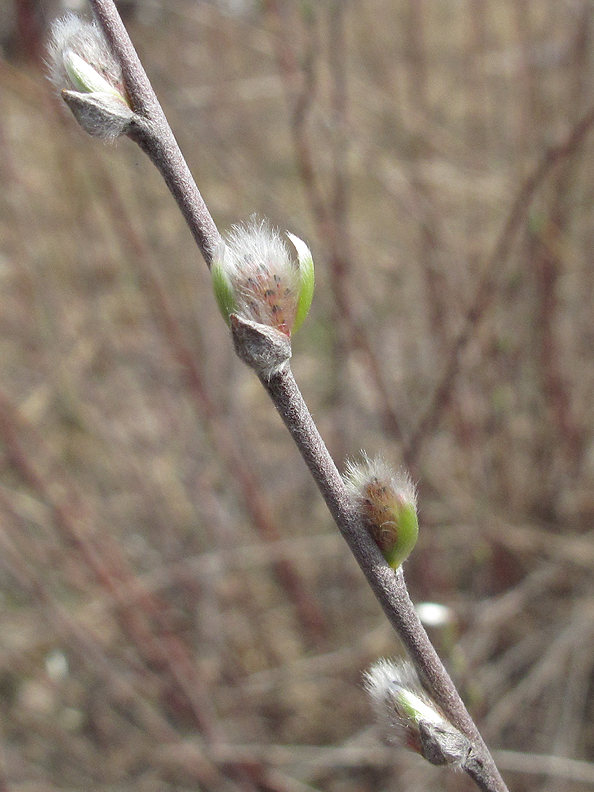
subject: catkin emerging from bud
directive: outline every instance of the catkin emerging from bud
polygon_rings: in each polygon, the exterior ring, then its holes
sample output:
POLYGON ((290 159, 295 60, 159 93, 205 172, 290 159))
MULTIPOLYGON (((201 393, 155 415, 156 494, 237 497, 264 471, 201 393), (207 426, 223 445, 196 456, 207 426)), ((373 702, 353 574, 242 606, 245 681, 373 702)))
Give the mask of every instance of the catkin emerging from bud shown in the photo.
POLYGON ((126 96, 121 69, 97 24, 83 19, 73 13, 53 23, 48 49, 50 78, 56 86, 78 122, 87 133, 106 140, 112 140, 126 133, 134 117, 126 96))
POLYGON ((226 322, 233 313, 247 320, 271 327, 289 335, 301 325, 310 307, 314 285, 314 272, 312 256, 306 244, 292 234, 286 234, 297 251, 297 262, 291 258, 286 244, 278 232, 265 221, 253 218, 247 225, 235 225, 215 255, 211 270, 215 295, 226 322))
POLYGON ((121 68, 113 56, 103 35, 96 22, 91 22, 71 13, 53 23, 48 44, 48 64, 50 72, 50 79, 59 90, 68 89, 83 92, 95 92, 100 91, 111 92, 119 96, 124 96, 124 89, 121 68))
POLYGON ((399 744, 418 753, 435 765, 449 764, 460 768, 464 766, 470 756, 471 744, 467 737, 454 727, 422 688, 412 665, 409 661, 390 661, 382 658, 364 674, 364 684, 386 741, 392 744, 399 744))
POLYGON ((415 488, 409 476, 405 472, 396 473, 380 458, 371 460, 365 455, 361 463, 349 463, 345 475, 345 482, 366 526, 388 563, 394 568, 399 567, 415 546, 418 536, 418 526, 415 488))

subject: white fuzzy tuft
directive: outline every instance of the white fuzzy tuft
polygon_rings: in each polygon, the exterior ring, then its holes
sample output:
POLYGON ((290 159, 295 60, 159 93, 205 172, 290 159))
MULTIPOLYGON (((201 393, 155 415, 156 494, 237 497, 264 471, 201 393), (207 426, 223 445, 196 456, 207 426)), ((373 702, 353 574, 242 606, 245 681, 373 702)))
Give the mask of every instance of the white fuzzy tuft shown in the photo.
POLYGON ((48 44, 48 65, 50 79, 59 90, 65 89, 80 90, 80 86, 72 79, 71 71, 68 67, 73 55, 83 61, 97 73, 99 80, 104 80, 107 88, 116 93, 122 93, 122 74, 119 65, 111 53, 107 43, 97 23, 88 21, 75 14, 71 13, 53 23, 48 44))
POLYGON ((405 470, 394 472, 381 456, 370 459, 365 452, 361 452, 362 462, 348 461, 344 475, 344 481, 352 497, 358 500, 364 497, 364 491, 371 481, 376 481, 391 489, 405 501, 410 504, 416 509, 417 503, 416 488, 411 478, 405 470))
POLYGON ((420 721, 427 725, 444 727, 448 724, 445 718, 422 688, 417 675, 411 663, 407 661, 395 661, 380 659, 364 674, 364 687, 370 698, 375 715, 385 740, 392 744, 401 744, 410 749, 422 752, 419 728, 420 721))
POLYGON ((249 320, 290 331, 295 319, 300 286, 298 266, 292 260, 287 246, 277 230, 272 228, 268 221, 253 217, 246 225, 235 225, 227 235, 222 265, 225 275, 233 289, 237 313, 249 320))
POLYGON ((282 268, 294 268, 290 260, 287 247, 278 230, 274 229, 266 219, 258 219, 254 215, 247 224, 235 224, 227 235, 228 252, 231 256, 228 265, 245 275, 244 265, 254 268, 274 262, 282 268))
POLYGON ((394 695, 402 689, 420 691, 421 686, 414 668, 410 662, 403 660, 394 661, 383 658, 372 665, 364 675, 364 688, 370 697, 374 710, 378 716, 385 717, 388 709, 393 708, 394 695))

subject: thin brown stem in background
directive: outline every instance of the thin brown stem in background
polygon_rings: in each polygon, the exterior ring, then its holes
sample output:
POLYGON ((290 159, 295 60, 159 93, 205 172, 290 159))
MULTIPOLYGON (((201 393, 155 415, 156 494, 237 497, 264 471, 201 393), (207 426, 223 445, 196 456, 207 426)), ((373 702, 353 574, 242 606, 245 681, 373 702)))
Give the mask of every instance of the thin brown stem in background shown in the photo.
POLYGON ((403 456, 407 465, 412 466, 418 457, 422 445, 436 427, 452 398, 453 388, 461 366, 461 357, 493 302, 497 292, 498 275, 504 268, 511 254, 517 236, 526 221, 532 201, 539 188, 558 164, 575 153, 594 125, 594 107, 576 124, 564 143, 549 149, 544 155, 521 187, 511 207, 494 249, 484 269, 470 306, 465 315, 461 329, 450 349, 444 369, 427 408, 407 441, 403 451, 403 456))
MULTIPOLYGON (((266 6, 275 25, 275 48, 278 67, 285 86, 287 102, 291 110, 291 133, 299 175, 305 191, 316 227, 318 237, 328 252, 328 263, 331 276, 337 315, 348 333, 352 347, 361 350, 379 398, 382 422, 387 433, 398 441, 403 439, 401 420, 393 404, 384 378, 381 364, 356 315, 347 286, 345 253, 348 249, 339 237, 339 231, 345 220, 344 176, 335 181, 334 206, 325 198, 317 173, 308 127, 308 114, 313 100, 315 85, 311 50, 303 68, 299 67, 296 56, 283 23, 281 9, 277 0, 267 0, 266 6), (336 222, 336 209, 342 224, 336 222)), ((344 108, 345 96, 339 80, 334 100, 340 108, 344 108)), ((338 154, 339 162, 344 167, 343 155, 338 154)))

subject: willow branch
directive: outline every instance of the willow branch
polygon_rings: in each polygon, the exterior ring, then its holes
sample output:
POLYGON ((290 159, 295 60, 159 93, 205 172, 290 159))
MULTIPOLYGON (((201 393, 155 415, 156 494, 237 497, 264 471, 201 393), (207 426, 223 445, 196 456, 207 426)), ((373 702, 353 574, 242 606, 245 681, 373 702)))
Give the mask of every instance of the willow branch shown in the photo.
POLYGON ((284 362, 280 363, 283 353, 272 339, 269 328, 233 316, 232 328, 237 354, 255 371, 278 411, 318 487, 335 522, 366 578, 385 614, 399 636, 424 684, 454 726, 469 738, 473 747, 473 760, 466 769, 482 790, 505 792, 506 786, 475 724, 431 642, 416 612, 405 583, 402 567, 395 571, 389 566, 369 534, 304 401, 289 364, 290 348, 286 349, 284 362), (262 368, 262 359, 273 361, 262 368))
POLYGON ((133 140, 140 146, 160 172, 179 207, 208 266, 221 240, 221 236, 194 180, 160 104, 115 6, 112 0, 88 0, 114 54, 121 64, 125 87, 133 110, 136 116, 128 135, 133 140))
MULTIPOLYGON (((465 768, 484 792, 508 792, 506 787, 480 734, 419 620, 407 590, 401 568, 395 572, 386 562, 367 531, 300 393, 289 366, 290 344, 287 338, 262 326, 233 316, 232 329, 235 346, 239 355, 257 374, 290 432, 324 499, 329 510, 390 622, 398 633, 424 684, 452 723, 471 741, 472 750, 465 768)), ((159 169, 185 217, 208 265, 222 239, 196 185, 112 0, 89 0, 114 54, 121 63, 126 89, 135 117, 129 136, 138 143, 159 169)))

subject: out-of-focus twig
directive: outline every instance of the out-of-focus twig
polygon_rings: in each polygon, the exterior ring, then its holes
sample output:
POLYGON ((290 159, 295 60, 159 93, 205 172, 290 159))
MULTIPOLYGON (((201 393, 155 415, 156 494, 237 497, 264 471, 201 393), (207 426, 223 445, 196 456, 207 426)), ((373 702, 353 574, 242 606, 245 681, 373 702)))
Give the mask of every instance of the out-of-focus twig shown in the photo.
POLYGON ((430 435, 450 401, 454 384, 460 368, 462 354, 476 333, 476 329, 483 320, 495 297, 498 276, 509 258, 517 235, 525 222, 533 199, 539 187, 558 164, 575 153, 594 125, 594 108, 591 108, 574 127, 564 142, 547 150, 516 195, 494 249, 484 269, 457 337, 452 344, 441 376, 423 416, 407 440, 403 450, 403 456, 407 465, 412 465, 419 455, 422 443, 430 435))
MULTIPOLYGON (((276 30, 275 44, 277 61, 291 111, 291 124, 290 129, 299 174, 316 224, 318 237, 328 249, 328 262, 337 309, 337 315, 347 332, 353 346, 363 353, 374 387, 378 394, 383 424, 386 431, 397 440, 403 440, 401 420, 392 402, 383 374, 381 364, 357 316, 347 284, 346 272, 349 253, 344 231, 346 220, 345 171, 346 164, 340 135, 345 133, 342 129, 338 131, 337 149, 335 157, 336 175, 331 199, 327 199, 317 174, 308 128, 309 110, 315 90, 315 83, 311 53, 303 69, 299 68, 296 55, 289 41, 277 0, 267 0, 266 6, 275 24, 276 30)), ((340 83, 343 78, 339 60, 335 65, 335 74, 339 75, 335 93, 335 105, 344 119, 346 87, 340 83)))
MULTIPOLYGON (((184 647, 171 630, 164 607, 156 597, 143 587, 140 580, 130 568, 117 544, 95 530, 94 521, 83 501, 65 476, 51 476, 43 471, 24 448, 21 437, 25 430, 26 422, 4 394, 0 392, 0 434, 13 467, 38 496, 51 508, 55 524, 64 540, 81 555, 88 567, 116 604, 120 622, 148 666, 166 670, 188 703, 200 729, 214 741, 219 735, 216 720, 213 716, 209 695, 197 675, 192 661, 184 647), (156 636, 150 628, 151 623, 159 627, 160 635, 156 636)), ((43 445, 42 438, 36 437, 38 453, 43 445)), ((30 433, 34 434, 33 427, 27 427, 30 433)))

